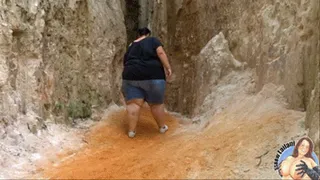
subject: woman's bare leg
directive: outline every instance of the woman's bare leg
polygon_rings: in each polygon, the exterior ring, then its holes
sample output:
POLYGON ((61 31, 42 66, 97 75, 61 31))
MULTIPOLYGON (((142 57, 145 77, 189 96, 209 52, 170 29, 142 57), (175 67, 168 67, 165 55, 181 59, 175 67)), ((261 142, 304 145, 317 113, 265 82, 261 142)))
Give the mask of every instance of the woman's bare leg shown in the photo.
POLYGON ((129 125, 128 130, 130 131, 134 131, 136 130, 137 122, 138 122, 141 108, 144 102, 144 100, 142 99, 133 99, 135 100, 130 100, 126 102, 127 106, 126 107, 127 111, 128 125, 129 125))
POLYGON ((150 104, 151 111, 153 116, 157 123, 159 128, 160 128, 164 127, 165 123, 165 118, 166 114, 164 110, 164 104, 150 104))

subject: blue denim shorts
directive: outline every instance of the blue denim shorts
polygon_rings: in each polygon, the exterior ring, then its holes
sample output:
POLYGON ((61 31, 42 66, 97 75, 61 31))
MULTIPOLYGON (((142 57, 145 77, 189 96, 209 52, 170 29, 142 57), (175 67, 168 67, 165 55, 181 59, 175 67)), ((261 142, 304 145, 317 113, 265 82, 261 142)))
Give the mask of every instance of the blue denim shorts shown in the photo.
POLYGON ((147 102, 153 104, 160 104, 164 103, 164 97, 165 91, 166 81, 162 79, 155 79, 151 80, 137 80, 139 81, 131 80, 123 80, 121 89, 126 101, 128 101, 134 99, 143 99, 147 102))

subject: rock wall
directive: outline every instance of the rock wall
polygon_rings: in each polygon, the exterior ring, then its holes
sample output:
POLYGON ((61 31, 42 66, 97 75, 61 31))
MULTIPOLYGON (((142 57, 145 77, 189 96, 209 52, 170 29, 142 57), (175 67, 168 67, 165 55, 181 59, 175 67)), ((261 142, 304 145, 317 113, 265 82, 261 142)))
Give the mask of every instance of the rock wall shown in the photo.
POLYGON ((175 76, 173 82, 168 85, 167 103, 170 109, 192 116, 197 115, 197 109, 207 95, 205 90, 211 88, 212 84, 204 79, 211 79, 212 73, 202 73, 202 69, 210 71, 211 66, 202 61, 199 55, 209 40, 221 32, 224 34, 234 58, 247 64, 249 68, 255 69, 255 76, 254 80, 256 92, 260 91, 265 85, 271 83, 284 88, 283 95, 286 99, 289 108, 302 111, 307 110, 306 128, 310 127, 310 136, 315 137, 319 131, 318 126, 313 126, 319 122, 319 95, 316 88, 319 84, 317 78, 319 71, 319 22, 320 2, 316 0, 263 0, 259 1, 249 0, 238 1, 234 0, 227 1, 223 0, 157 0, 152 5, 152 20, 149 25, 158 37, 164 42, 172 64, 175 76), (199 82, 201 78, 205 81, 199 82))
POLYGON ((124 3, 125 8, 124 9, 125 24, 126 28, 127 36, 127 46, 129 46, 129 44, 137 38, 137 30, 139 27, 139 17, 142 17, 140 16, 139 15, 140 11, 139 10, 141 5, 138 3, 142 0, 125 0, 124 3))
MULTIPOLYGON (((285 97, 287 97, 290 107, 296 109, 304 109, 308 103, 311 91, 313 89, 315 78, 317 73, 315 68, 317 47, 319 37, 318 26, 318 18, 319 1, 315 0, 303 1, 282 1, 278 0, 270 1, 253 1, 249 0, 243 1, 225 1, 221 0, 211 1, 206 0, 198 1, 192 0, 178 1, 168 1, 162 0, 154 2, 153 6, 161 12, 153 11, 153 21, 151 21, 151 26, 154 31, 167 45, 167 50, 174 65, 178 76, 179 85, 186 84, 186 78, 190 77, 195 67, 190 56, 197 55, 209 40, 221 31, 229 42, 230 50, 239 61, 247 62, 250 68, 256 68, 257 75, 256 80, 258 90, 262 89, 263 85, 271 82, 280 85, 284 85, 286 89, 285 97), (188 64, 188 68, 182 68, 183 64, 188 64), (167 12, 166 15, 161 15, 167 12)), ((189 105, 181 105, 176 110, 184 112, 191 112, 192 108, 184 107, 189 105)), ((172 100, 183 102, 179 97, 172 100)), ((187 90, 187 94, 192 91, 187 90)))
POLYGON ((54 118, 55 121, 70 124, 72 118, 82 118, 90 116, 92 107, 105 107, 112 102, 118 102, 122 61, 122 56, 126 42, 126 35, 122 8, 124 2, 115 0, 104 1, 100 0, 2 0, 0 4, 1 11, 0 18, 0 58, 0 120, 5 124, 17 118, 18 114, 33 114, 38 117, 38 123, 54 115, 59 118, 54 118))
MULTIPOLYGON (((320 128, 319 130, 320 124, 320 53, 316 53, 314 54, 309 54, 310 58, 305 63, 304 70, 304 77, 306 85, 305 92, 306 96, 305 100, 307 105, 306 126, 309 130, 309 135, 314 141, 316 145, 315 150, 318 155, 320 154, 320 128)), ((312 47, 314 52, 320 52, 320 38, 319 31, 317 31, 317 36, 313 41, 312 47)), ((318 29, 320 29, 320 11, 318 10, 317 13, 317 17, 318 29)), ((320 4, 318 1, 318 9, 320 8, 320 4)))
MULTIPOLYGON (((192 60, 197 62, 195 70, 197 72, 196 76, 194 80, 196 84, 192 85, 199 88, 198 89, 195 94, 196 98, 194 113, 196 115, 201 115, 213 109, 217 108, 215 103, 207 103, 213 99, 219 99, 219 97, 210 98, 210 94, 217 91, 214 90, 215 86, 221 81, 221 78, 227 75, 230 71, 237 70, 244 70, 246 63, 242 63, 236 60, 232 54, 229 49, 228 42, 225 38, 222 32, 211 39, 200 52, 197 56, 192 57, 192 60), (202 104, 207 104, 207 107, 203 108, 202 104)), ((238 89, 244 90, 246 86, 237 86, 238 89)), ((230 90, 227 86, 235 86, 231 84, 230 85, 226 85, 226 90, 230 90)), ((252 81, 250 77, 247 81, 252 81)), ((231 91, 229 92, 231 95, 231 91)), ((229 102, 230 104, 233 102, 229 102)))
MULTIPOLYGON (((316 144, 315 149, 316 154, 320 155, 320 134, 319 130, 320 124, 320 73, 318 73, 318 78, 315 84, 314 88, 311 93, 310 100, 308 104, 306 117, 306 121, 305 123, 306 127, 309 131, 309 135, 313 140, 315 144, 316 144)), ((320 64, 318 60, 318 72, 320 72, 319 69, 320 69, 319 64, 320 64)), ((319 59, 319 54, 318 57, 319 59)))

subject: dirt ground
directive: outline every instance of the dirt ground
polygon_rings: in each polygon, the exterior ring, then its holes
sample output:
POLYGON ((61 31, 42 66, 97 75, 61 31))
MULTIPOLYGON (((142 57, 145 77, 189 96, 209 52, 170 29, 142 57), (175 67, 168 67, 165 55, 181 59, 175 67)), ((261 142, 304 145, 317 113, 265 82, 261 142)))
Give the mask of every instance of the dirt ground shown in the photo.
MULTIPOLYGON (((274 111, 270 113, 264 113, 263 117, 243 119, 242 116, 238 118, 229 112, 219 114, 212 120, 203 125, 189 123, 185 123, 173 115, 167 115, 167 123, 170 130, 165 134, 159 134, 156 124, 149 111, 146 107, 142 111, 135 139, 127 138, 126 131, 125 110, 116 110, 106 119, 93 128, 85 137, 86 146, 76 151, 66 152, 60 155, 60 162, 42 164, 38 172, 39 177, 58 179, 151 179, 156 179, 217 178, 279 178, 273 168, 273 160, 279 147, 294 137, 299 129, 299 122, 291 119, 301 118, 303 114, 297 114, 290 111, 274 111)), ((262 104, 254 107, 260 109, 262 104)))

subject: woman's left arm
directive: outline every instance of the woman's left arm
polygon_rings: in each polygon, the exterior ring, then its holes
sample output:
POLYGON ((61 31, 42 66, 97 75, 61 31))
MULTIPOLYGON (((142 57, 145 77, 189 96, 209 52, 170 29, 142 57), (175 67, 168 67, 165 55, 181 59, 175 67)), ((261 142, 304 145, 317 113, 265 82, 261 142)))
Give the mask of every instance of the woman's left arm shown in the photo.
POLYGON ((317 175, 320 175, 320 171, 319 164, 318 166, 314 160, 310 158, 311 160, 311 165, 314 171, 315 171, 319 174, 317 175))
POLYGON ((297 174, 301 174, 301 176, 302 178, 304 174, 307 174, 311 179, 312 180, 319 180, 320 175, 320 171, 318 166, 314 166, 313 168, 313 162, 315 161, 311 160, 312 168, 313 169, 309 168, 308 168, 307 164, 302 160, 300 160, 301 162, 302 163, 295 166, 297 167, 296 171, 302 171, 297 174))
POLYGON ((158 56, 165 69, 167 74, 166 74, 170 79, 170 77, 172 74, 172 72, 170 64, 167 56, 162 46, 159 46, 156 50, 158 56))

